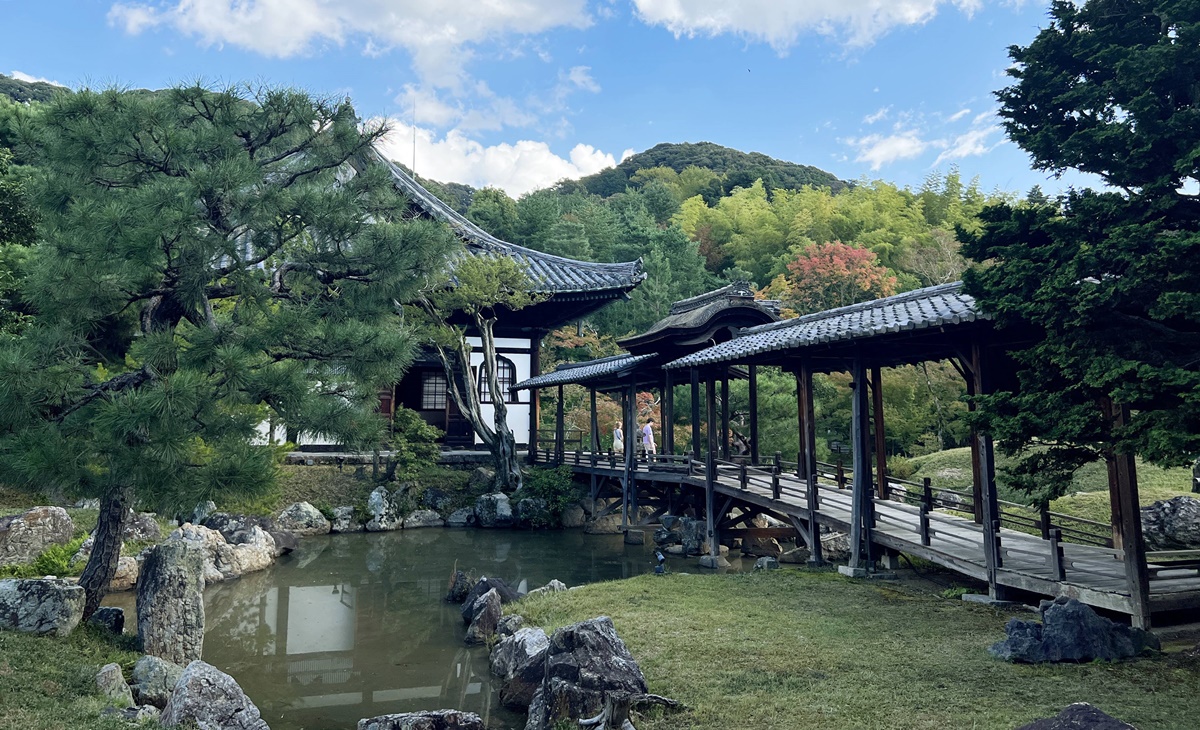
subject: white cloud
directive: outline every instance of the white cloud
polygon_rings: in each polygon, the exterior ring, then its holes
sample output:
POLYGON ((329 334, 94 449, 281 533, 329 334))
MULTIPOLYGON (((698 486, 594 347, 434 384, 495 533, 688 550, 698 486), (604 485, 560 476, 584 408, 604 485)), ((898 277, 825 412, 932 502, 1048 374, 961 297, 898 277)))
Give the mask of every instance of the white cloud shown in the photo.
POLYGON ((948 117, 946 121, 949 123, 952 123, 960 120, 970 114, 971 110, 968 108, 964 108, 948 117))
POLYGON ((566 79, 577 88, 594 93, 598 93, 602 90, 599 85, 592 77, 590 73, 590 67, 586 66, 576 66, 571 68, 566 75, 566 79))
POLYGON ((47 78, 39 77, 17 70, 13 70, 10 75, 14 79, 28 83, 46 83, 65 88, 65 85, 59 82, 47 78))
POLYGON ((584 0, 443 0, 133 0, 113 4, 108 14, 109 22, 134 35, 156 27, 168 27, 208 45, 232 45, 274 57, 288 57, 311 52, 326 44, 343 45, 351 41, 361 42, 364 53, 379 54, 398 47, 410 52, 415 68, 425 82, 441 87, 456 87, 464 82, 463 68, 471 56, 471 45, 509 35, 530 35, 563 26, 581 28, 591 24, 584 0))
POLYGON ((643 22, 664 27, 677 36, 715 36, 728 33, 767 43, 781 53, 796 43, 801 34, 811 33, 839 38, 850 46, 867 46, 894 28, 922 24, 932 19, 942 6, 953 6, 969 15, 982 7, 983 0, 633 0, 636 13, 643 22))
POLYGON ((981 156, 989 152, 1003 142, 1003 139, 995 143, 991 143, 992 136, 1001 132, 1001 128, 996 126, 972 129, 965 133, 959 135, 949 142, 946 148, 938 157, 933 164, 934 168, 944 162, 972 156, 981 156))
POLYGON ((886 136, 875 134, 859 138, 846 139, 846 143, 858 149, 858 154, 854 161, 869 163, 872 170, 877 171, 884 165, 901 160, 915 158, 927 150, 933 143, 922 139, 916 129, 886 136))
POLYGON ((868 125, 874 124, 886 118, 891 110, 892 106, 887 106, 879 109, 875 112, 864 117, 863 122, 868 125))
MULTIPOLYGON (((614 155, 582 143, 575 145, 566 158, 556 155, 545 142, 530 140, 486 146, 454 129, 442 137, 428 129, 416 127, 416 169, 419 175, 441 181, 454 181, 478 187, 492 186, 501 188, 514 197, 551 185, 564 178, 575 178, 594 173, 617 164, 618 160, 614 155)), ((401 120, 391 120, 392 131, 378 144, 383 154, 406 165, 412 164, 414 128, 401 120)), ((620 159, 633 154, 633 150, 625 150, 620 159)))

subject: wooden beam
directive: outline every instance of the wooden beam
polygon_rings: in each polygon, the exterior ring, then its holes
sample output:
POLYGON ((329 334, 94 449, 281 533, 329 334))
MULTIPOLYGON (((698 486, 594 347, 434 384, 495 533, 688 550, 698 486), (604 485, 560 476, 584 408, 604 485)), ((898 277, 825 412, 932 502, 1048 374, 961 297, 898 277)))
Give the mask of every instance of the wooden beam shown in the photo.
POLYGON ((877 366, 871 369, 871 384, 873 404, 874 442, 876 469, 877 494, 880 499, 887 499, 887 493, 884 406, 882 389, 881 368, 877 366))
POLYGON ((661 401, 663 405, 662 421, 660 427, 662 434, 663 453, 667 455, 674 455, 674 375, 672 370, 665 370, 665 376, 664 387, 662 393, 661 401))
MULTIPOLYGON (((993 443, 990 434, 983 432, 974 432, 972 441, 977 480, 974 484, 976 521, 982 523, 983 529, 985 565, 991 598, 1004 599, 1004 590, 998 581, 998 572, 1003 563, 999 532, 1001 519, 995 477, 995 467, 993 443)), ((974 393, 985 395, 990 392, 989 375, 983 349, 977 340, 971 347, 971 370, 974 393)))
POLYGON ((565 439, 564 420, 564 386, 560 384, 557 388, 556 419, 555 432, 556 445, 555 448, 556 460, 558 464, 562 464, 564 460, 565 439))
POLYGON ((691 434, 693 459, 698 462, 701 460, 700 425, 700 374, 697 368, 692 368, 690 372, 691 398, 691 434))
POLYGON ((758 465, 760 461, 759 429, 758 418, 757 371, 757 366, 750 364, 748 380, 749 402, 750 436, 750 454, 751 464, 758 465))
POLYGON ((867 569, 871 568, 871 539, 872 477, 869 465, 870 437, 868 422, 868 403, 867 372, 861 357, 857 357, 853 363, 852 376, 852 443, 853 475, 852 492, 851 553, 849 567, 867 569))
POLYGON ((731 538, 770 538, 786 540, 795 539, 798 535, 803 536, 801 532, 793 527, 776 528, 772 527, 764 528, 754 527, 752 528, 724 528, 721 533, 722 537, 731 538))
MULTIPOLYGON (((978 524, 982 524, 984 520, 982 505, 983 501, 983 478, 980 461, 978 431, 973 425, 970 430, 969 439, 971 457, 973 508, 974 521, 978 524)), ((964 361, 962 370, 965 370, 969 411, 973 412, 977 409, 972 397, 979 393, 978 384, 977 364, 973 350, 969 362, 964 361)))
POLYGON ((717 435, 716 422, 717 418, 716 395, 716 382, 714 377, 709 377, 706 386, 706 415, 708 419, 705 492, 706 500, 706 530, 710 553, 714 557, 719 557, 719 546, 717 542, 715 491, 716 473, 717 435))
POLYGON ((804 463, 800 466, 800 478, 807 480, 809 476, 815 473, 816 449, 815 407, 813 395, 813 376, 811 368, 807 360, 802 360, 797 375, 797 391, 800 431, 800 454, 804 463))
POLYGON ((720 448, 721 458, 728 460, 730 457, 730 415, 729 392, 729 377, 727 371, 721 381, 721 414, 720 429, 721 439, 720 448))
POLYGON ((600 435, 598 418, 597 395, 595 388, 589 388, 590 402, 591 453, 596 454, 600 452, 600 435))
MULTIPOLYGON (((1151 628, 1151 615, 1149 585, 1149 575, 1146 563, 1145 545, 1143 539, 1135 460, 1132 453, 1113 452, 1108 458, 1115 463, 1110 473, 1115 473, 1116 479, 1117 504, 1120 510, 1120 530, 1123 550, 1125 573, 1130 593, 1131 620, 1133 625, 1147 630, 1151 628)), ((1106 408, 1111 416, 1113 428, 1118 429, 1125 427, 1129 417, 1129 409, 1127 405, 1108 402, 1106 408)))
POLYGON ((633 474, 636 467, 636 383, 629 383, 625 399, 624 418, 625 422, 624 435, 625 441, 623 491, 623 514, 622 527, 626 528, 630 525, 632 494, 634 487, 633 474))
MULTIPOLYGON (((535 388, 529 390, 530 404, 528 458, 532 464, 536 458, 538 443, 538 432, 540 428, 540 399, 539 390, 535 388)), ((541 332, 536 332, 530 335, 530 348, 529 352, 530 364, 530 378, 540 375, 540 348, 542 337, 541 332)))

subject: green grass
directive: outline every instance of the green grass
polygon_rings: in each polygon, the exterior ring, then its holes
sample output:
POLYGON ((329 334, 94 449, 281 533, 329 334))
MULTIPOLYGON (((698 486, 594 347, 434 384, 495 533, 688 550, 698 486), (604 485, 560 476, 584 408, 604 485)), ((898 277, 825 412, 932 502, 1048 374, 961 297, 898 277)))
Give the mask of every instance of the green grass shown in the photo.
POLYGON ((648 576, 592 585, 522 601, 507 608, 548 629, 601 615, 609 615, 646 675, 651 692, 678 699, 690 707, 686 713, 636 720, 639 730, 686 728, 785 728, 893 730, 959 728, 1010 730, 1034 719, 1053 715, 1072 702, 1087 701, 1143 730, 1191 729, 1200 715, 1200 661, 1183 657, 1175 645, 1162 655, 1122 663, 1045 666, 1012 665, 990 658, 985 648, 1002 637, 1007 614, 936 595, 943 587, 925 583, 855 582, 831 573, 784 570, 753 574, 648 576))
POLYGON ((69 638, 38 637, 10 632, 0 632, 0 728, 20 728, 24 730, 120 730, 131 726, 112 718, 101 718, 100 713, 107 703, 96 691, 95 674, 102 665, 113 662, 121 663, 127 678, 139 654, 133 650, 134 637, 119 637, 82 625, 69 638))

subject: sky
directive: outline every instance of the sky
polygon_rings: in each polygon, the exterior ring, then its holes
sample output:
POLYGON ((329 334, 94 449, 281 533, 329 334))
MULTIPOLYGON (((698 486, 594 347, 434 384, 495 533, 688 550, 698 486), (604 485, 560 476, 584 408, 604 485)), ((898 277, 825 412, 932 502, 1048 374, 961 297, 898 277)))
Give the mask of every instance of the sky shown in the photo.
POLYGON ((392 130, 384 142, 385 153, 431 179, 502 188, 514 197, 561 180, 593 173, 662 142, 708 142, 818 167, 846 180, 878 179, 913 188, 954 166, 985 189, 1023 193, 1036 183, 1050 194, 1093 182, 1073 173, 1058 179, 1030 168, 1028 156, 1003 136, 993 92, 1007 85, 1008 46, 1028 44, 1048 20, 1046 0, 108 0, 0 0, 5 29, 0 47, 0 73, 70 86, 155 88, 197 81, 217 86, 235 83, 298 86, 320 95, 351 97, 361 118, 387 120, 392 130))

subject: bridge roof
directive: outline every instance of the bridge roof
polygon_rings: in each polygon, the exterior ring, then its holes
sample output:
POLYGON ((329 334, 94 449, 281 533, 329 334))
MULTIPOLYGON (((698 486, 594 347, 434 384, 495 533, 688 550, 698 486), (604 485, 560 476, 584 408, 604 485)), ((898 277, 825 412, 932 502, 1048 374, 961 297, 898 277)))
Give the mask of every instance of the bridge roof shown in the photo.
POLYGON ((527 379, 513 386, 512 390, 520 390, 549 387, 568 384, 590 384, 599 381, 608 381, 636 371, 638 365, 654 358, 654 354, 638 355, 623 354, 579 363, 564 363, 553 371, 527 379))

